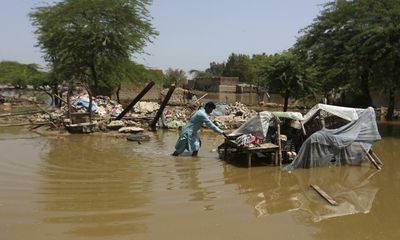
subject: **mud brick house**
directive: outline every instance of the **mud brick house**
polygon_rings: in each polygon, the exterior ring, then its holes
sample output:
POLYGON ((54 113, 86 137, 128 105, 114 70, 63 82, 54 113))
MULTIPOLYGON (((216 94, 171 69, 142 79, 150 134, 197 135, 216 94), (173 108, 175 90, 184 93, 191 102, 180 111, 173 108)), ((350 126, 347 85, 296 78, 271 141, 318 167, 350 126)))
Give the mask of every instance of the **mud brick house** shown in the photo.
POLYGON ((239 78, 237 77, 214 77, 210 78, 198 78, 194 80, 194 84, 193 89, 202 91, 215 92, 232 92, 232 93, 236 92, 236 86, 239 82, 239 78))

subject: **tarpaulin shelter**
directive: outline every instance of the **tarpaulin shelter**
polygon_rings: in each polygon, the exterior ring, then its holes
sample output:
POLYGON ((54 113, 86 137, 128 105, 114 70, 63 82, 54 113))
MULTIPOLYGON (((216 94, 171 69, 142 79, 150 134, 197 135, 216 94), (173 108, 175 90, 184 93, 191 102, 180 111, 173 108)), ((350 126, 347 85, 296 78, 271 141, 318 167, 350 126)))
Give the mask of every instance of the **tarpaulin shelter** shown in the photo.
POLYGON ((240 127, 230 134, 230 139, 225 141, 219 148, 220 157, 227 160, 229 153, 235 153, 231 155, 234 157, 245 153, 249 168, 251 165, 251 159, 252 155, 266 157, 265 153, 272 159, 274 160, 275 164, 282 164, 282 156, 281 152, 283 151, 281 143, 278 139, 280 139, 280 129, 281 119, 297 120, 301 121, 303 118, 302 114, 298 112, 272 112, 264 111, 258 113, 243 124, 240 127), (271 132, 273 132, 275 141, 271 142, 271 132))
POLYGON ((365 109, 356 108, 352 108, 332 105, 322 104, 317 104, 307 112, 304 116, 303 124, 307 135, 309 136, 313 133, 322 129, 323 128, 333 129, 338 128, 350 122, 358 119, 359 115, 365 109))
POLYGON ((232 136, 244 134, 252 134, 262 139, 266 137, 268 130, 270 125, 276 124, 276 119, 285 118, 303 121, 303 115, 298 112, 276 112, 262 111, 248 120, 237 129, 230 134, 232 136))
MULTIPOLYGON (((334 165, 336 166, 346 164, 356 165, 361 163, 374 142, 381 139, 377 126, 375 112, 373 108, 359 109, 325 105, 323 104, 318 104, 307 113, 304 120, 305 126, 322 110, 335 117, 349 122, 338 128, 330 129, 324 127, 320 130, 312 134, 302 145, 296 157, 291 164, 285 167, 286 170, 291 170, 297 168, 309 168, 334 165)), ((330 115, 325 114, 324 118, 330 115)))

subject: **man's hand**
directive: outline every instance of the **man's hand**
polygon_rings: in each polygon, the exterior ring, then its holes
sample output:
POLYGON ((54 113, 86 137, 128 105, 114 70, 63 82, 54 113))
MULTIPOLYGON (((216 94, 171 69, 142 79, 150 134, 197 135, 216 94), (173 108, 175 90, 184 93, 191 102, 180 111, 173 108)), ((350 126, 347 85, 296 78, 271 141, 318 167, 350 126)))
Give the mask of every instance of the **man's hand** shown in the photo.
POLYGON ((228 138, 228 137, 226 133, 224 132, 222 132, 222 134, 227 140, 228 138))

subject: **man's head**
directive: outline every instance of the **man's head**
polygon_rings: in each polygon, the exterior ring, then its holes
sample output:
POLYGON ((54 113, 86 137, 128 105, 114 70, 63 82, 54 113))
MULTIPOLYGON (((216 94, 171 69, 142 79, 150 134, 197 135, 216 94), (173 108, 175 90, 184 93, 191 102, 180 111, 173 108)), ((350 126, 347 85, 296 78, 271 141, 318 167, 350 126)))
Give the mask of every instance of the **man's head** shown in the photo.
POLYGON ((204 108, 205 108, 206 113, 209 114, 216 108, 216 105, 212 102, 211 101, 206 103, 204 108))

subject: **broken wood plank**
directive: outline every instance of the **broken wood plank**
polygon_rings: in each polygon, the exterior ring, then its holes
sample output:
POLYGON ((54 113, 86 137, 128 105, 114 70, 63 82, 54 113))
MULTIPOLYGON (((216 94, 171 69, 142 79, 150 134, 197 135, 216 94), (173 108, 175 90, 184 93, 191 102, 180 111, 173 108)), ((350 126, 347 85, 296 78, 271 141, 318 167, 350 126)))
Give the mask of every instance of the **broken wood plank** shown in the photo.
POLYGON ((339 205, 338 204, 337 202, 324 191, 318 186, 316 185, 311 184, 310 186, 321 196, 332 205, 335 206, 339 205))

